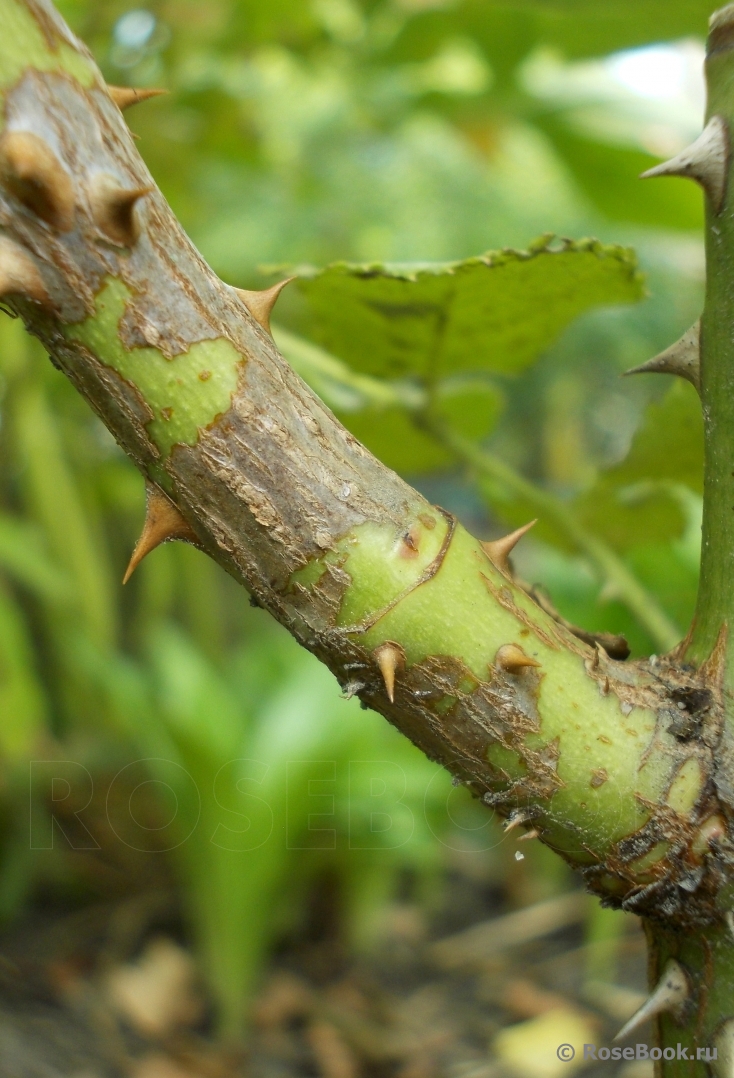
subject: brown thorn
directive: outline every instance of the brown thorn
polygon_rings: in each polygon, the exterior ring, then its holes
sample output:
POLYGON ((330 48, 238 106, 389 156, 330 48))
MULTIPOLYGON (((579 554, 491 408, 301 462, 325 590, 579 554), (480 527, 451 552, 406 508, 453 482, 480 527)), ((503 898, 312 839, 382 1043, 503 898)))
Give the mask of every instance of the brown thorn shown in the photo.
POLYGON ((700 392, 700 319, 675 343, 651 359, 640 365, 624 372, 625 376, 643 373, 664 373, 678 376, 690 382, 700 392))
POLYGON ((12 194, 27 208, 52 227, 63 233, 73 230, 75 204, 72 180, 56 154, 44 139, 28 131, 7 130, 0 140, 0 175, 12 194))
POLYGON ((270 316, 281 291, 296 277, 289 277, 279 282, 267 290, 255 291, 236 288, 235 291, 253 317, 267 332, 271 334, 270 316))
POLYGON ((539 832, 537 829, 533 829, 517 837, 519 842, 524 841, 528 841, 533 840, 539 837, 539 832))
POLYGON ((95 223, 101 232, 110 240, 119 246, 132 247, 137 241, 140 231, 135 212, 135 205, 143 197, 155 189, 151 186, 125 189, 116 178, 107 174, 97 174, 90 186, 90 205, 95 223))
POLYGON ((734 21, 734 3, 730 3, 719 9, 713 12, 709 19, 709 32, 713 33, 718 30, 726 29, 730 29, 734 21))
POLYGON ((520 674, 524 668, 529 667, 539 668, 541 663, 527 655, 522 648, 515 644, 509 644, 501 647, 497 652, 495 659, 495 665, 509 673, 514 674, 520 674))
POLYGON ((401 646, 393 642, 387 642, 374 649, 373 654, 383 679, 386 692, 391 703, 394 703, 394 693, 396 672, 405 665, 405 655, 401 646))
POLYGON ((505 822, 503 829, 504 833, 508 833, 528 820, 525 814, 519 811, 513 811, 505 822))
POLYGON ((172 540, 179 540, 199 545, 199 540, 196 534, 177 508, 163 492, 153 483, 146 481, 146 516, 141 535, 136 545, 123 579, 123 585, 127 583, 137 567, 147 554, 163 543, 172 540))
POLYGON ((140 89, 108 85, 107 88, 109 94, 116 106, 123 111, 137 104, 158 96, 166 95, 170 92, 165 89, 140 89))
POLYGON ((16 294, 26 297, 44 306, 50 306, 51 302, 40 273, 33 259, 22 247, 6 237, 0 236, 0 296, 16 294))
POLYGON ((482 548, 489 558, 498 569, 506 575, 511 575, 511 569, 509 561, 509 555, 520 540, 537 522, 537 518, 511 533, 497 540, 481 543, 482 548))

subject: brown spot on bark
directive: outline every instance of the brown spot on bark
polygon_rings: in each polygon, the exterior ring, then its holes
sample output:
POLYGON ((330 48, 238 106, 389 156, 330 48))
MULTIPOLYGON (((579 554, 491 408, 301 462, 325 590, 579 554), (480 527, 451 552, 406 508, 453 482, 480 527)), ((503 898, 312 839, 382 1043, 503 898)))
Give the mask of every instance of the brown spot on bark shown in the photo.
POLYGON ((397 606, 404 598, 435 577, 442 566, 451 544, 456 528, 456 519, 450 514, 441 510, 448 522, 447 532, 440 549, 433 561, 425 568, 420 577, 381 610, 371 616, 364 622, 357 626, 344 627, 343 631, 353 633, 367 631, 379 622, 383 617, 397 606))
POLYGON ((414 527, 404 534, 401 539, 401 548, 400 553, 402 557, 412 559, 418 556, 419 552, 419 530, 414 527))
POLYGON ((605 784, 608 780, 608 773, 604 767, 592 770, 590 784, 594 788, 598 788, 605 784))

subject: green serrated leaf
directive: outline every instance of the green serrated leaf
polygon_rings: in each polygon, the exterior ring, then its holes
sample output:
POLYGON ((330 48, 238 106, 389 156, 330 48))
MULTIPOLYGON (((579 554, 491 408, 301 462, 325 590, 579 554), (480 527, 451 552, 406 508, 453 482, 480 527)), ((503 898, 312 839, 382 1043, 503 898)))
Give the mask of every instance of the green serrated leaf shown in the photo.
POLYGON ((311 309, 308 334, 355 369, 379 377, 416 377, 429 381, 472 369, 513 375, 528 366, 555 340, 568 323, 584 311, 597 305, 633 302, 643 298, 644 288, 633 251, 619 246, 606 246, 594 240, 564 241, 554 247, 547 235, 524 251, 506 249, 455 263, 357 265, 338 262, 322 270, 305 271, 298 284, 311 309))

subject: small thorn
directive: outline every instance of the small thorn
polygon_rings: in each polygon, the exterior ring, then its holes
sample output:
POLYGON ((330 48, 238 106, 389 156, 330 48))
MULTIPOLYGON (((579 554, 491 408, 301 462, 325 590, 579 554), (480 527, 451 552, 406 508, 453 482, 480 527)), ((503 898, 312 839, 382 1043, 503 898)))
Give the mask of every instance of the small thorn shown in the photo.
POLYGON ((723 117, 716 115, 711 118, 700 136, 688 147, 671 159, 656 166, 641 174, 641 178, 652 178, 662 176, 678 176, 693 179, 704 188, 716 213, 721 213, 725 199, 729 167, 730 145, 728 125, 723 117))
POLYGON ((146 481, 146 517, 141 535, 136 545, 123 579, 123 585, 127 583, 137 567, 146 555, 163 543, 172 540, 179 540, 199 545, 199 540, 195 533, 178 509, 162 491, 151 482, 146 481))
POLYGON ((522 812, 517 810, 512 812, 505 822, 503 827, 504 833, 509 833, 514 829, 527 821, 528 817, 522 812))
POLYGON ((589 670, 594 671, 598 669, 600 664, 602 647, 597 643, 595 643, 592 655, 588 662, 588 666, 589 670))
POLYGON ((50 306, 51 302, 39 270, 30 255, 20 246, 6 237, 0 237, 0 296, 17 294, 28 298, 44 306, 50 306))
POLYGON ((518 837, 518 841, 528 841, 533 840, 539 837, 539 831, 536 829, 531 829, 531 830, 523 834, 518 837))
POLYGON ((614 1038, 614 1042, 619 1042, 636 1030, 648 1020, 662 1013, 672 1013, 675 1018, 679 1016, 690 995, 690 987, 688 978, 682 966, 672 958, 667 964, 658 984, 645 1002, 623 1027, 614 1038))
POLYGON ((390 703, 394 702, 395 677, 398 669, 404 666, 405 656, 401 647, 393 642, 386 642, 374 650, 373 655, 379 667, 390 703))
POLYGON ((713 13, 709 19, 709 30, 706 53, 708 57, 727 50, 731 48, 732 38, 732 30, 734 30, 734 4, 730 3, 713 13))
POLYGON ((272 311, 281 292, 296 277, 290 277, 279 282, 270 288, 262 291, 255 291, 240 289, 234 290, 255 319, 267 332, 271 333, 270 319, 272 311))
POLYGON ((152 186, 125 189, 118 180, 108 174, 99 174, 92 183, 90 189, 90 205, 95 223, 101 232, 110 240, 120 246, 133 247, 139 237, 140 229, 135 213, 136 204, 144 196, 154 190, 152 186))
POLYGON ((711 1041, 711 1046, 706 1057, 709 1062, 710 1072, 715 1078, 731 1078, 734 1073, 734 1019, 728 1018, 721 1022, 716 1028, 711 1041))
POLYGON ((734 912, 730 910, 725 913, 725 921, 731 937, 734 939, 734 912))
POLYGON ((734 22, 734 3, 731 3, 713 12, 709 19, 709 30, 710 32, 731 27, 734 22))
POLYGON ((489 558, 498 569, 507 575, 511 575, 511 569, 509 561, 509 555, 520 540, 537 522, 537 518, 511 533, 497 540, 480 543, 483 549, 489 558))
POLYGON ((530 667, 539 668, 541 663, 527 655, 522 648, 514 644, 501 646, 495 657, 495 664, 507 672, 513 674, 518 674, 522 672, 523 668, 530 667))
POLYGON ((51 226, 61 232, 71 231, 74 226, 74 192, 71 178, 55 153, 43 139, 29 131, 5 131, 0 141, 0 172, 5 183, 15 197, 26 207, 51 226))
POLYGON ((668 348, 643 364, 624 372, 625 376, 643 373, 662 373, 675 375, 684 378, 700 392, 700 319, 676 342, 668 348))
POLYGON ((168 94, 170 92, 165 89, 137 89, 133 88, 108 85, 107 89, 110 96, 117 107, 122 111, 152 98, 159 96, 168 94))

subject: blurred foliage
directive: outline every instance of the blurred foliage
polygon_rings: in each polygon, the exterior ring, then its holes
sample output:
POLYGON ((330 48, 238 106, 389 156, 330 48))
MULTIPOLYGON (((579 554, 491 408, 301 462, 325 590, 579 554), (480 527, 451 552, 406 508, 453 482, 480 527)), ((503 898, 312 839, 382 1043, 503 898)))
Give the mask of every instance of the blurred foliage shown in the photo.
MULTIPOLYGON (((676 339, 699 315, 702 295, 701 198, 697 188, 673 181, 637 184, 638 171, 685 144, 701 121, 695 93, 674 97, 621 82, 610 52, 686 38, 672 50, 632 54, 636 72, 670 60, 691 73, 713 4, 690 0, 153 0, 142 8, 123 0, 59 0, 61 12, 91 47, 110 83, 165 87, 172 92, 126 114, 151 170, 197 245, 227 281, 250 288, 269 282, 276 265, 457 262, 489 249, 522 249, 544 232, 636 246, 651 298, 574 317, 595 303, 632 300, 637 284, 589 279, 585 296, 572 270, 573 256, 602 272, 596 247, 523 259, 508 250, 491 269, 475 260, 466 271, 466 311, 441 385, 415 379, 426 359, 403 358, 399 382, 373 377, 393 371, 390 335, 375 322, 366 334, 352 286, 412 292, 443 282, 434 271, 382 271, 369 280, 342 267, 286 290, 278 308, 278 340, 296 366, 360 437, 484 537, 536 514, 527 498, 553 506, 517 552, 518 573, 543 585, 564 615, 588 628, 627 633, 635 654, 657 649, 653 637, 585 548, 554 520, 572 516, 683 632, 694 608, 700 534, 701 420, 692 387, 618 376, 676 339), (425 422, 427 411, 480 447, 495 470, 460 461, 425 422), (318 326, 308 288, 329 280, 332 318, 318 326), (535 268, 551 261, 559 272, 534 279, 535 268)), ((9 919, 44 894, 72 905, 177 884, 227 1031, 239 1031, 269 949, 308 920, 309 898, 325 879, 336 880, 336 930, 355 946, 368 946, 388 903, 401 896, 429 903, 459 851, 500 871, 526 872, 525 898, 565 884, 530 848, 519 868, 495 824, 381 720, 343 699, 329 675, 304 654, 213 565, 191 548, 168 544, 149 557, 123 592, 119 584, 143 514, 143 482, 84 404, 13 321, 0 324, 0 748, 0 915, 9 919), (28 763, 31 767, 31 842, 28 833, 28 763)))

